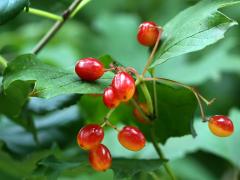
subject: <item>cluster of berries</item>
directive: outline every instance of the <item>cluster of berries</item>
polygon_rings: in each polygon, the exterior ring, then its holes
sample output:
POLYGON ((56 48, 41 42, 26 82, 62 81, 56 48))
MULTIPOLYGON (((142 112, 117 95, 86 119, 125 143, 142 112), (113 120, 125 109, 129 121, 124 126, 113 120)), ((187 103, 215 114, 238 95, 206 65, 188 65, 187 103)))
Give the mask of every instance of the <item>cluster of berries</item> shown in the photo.
MULTIPOLYGON (((101 126, 97 124, 89 124, 80 129, 77 137, 77 141, 80 147, 85 150, 89 150, 89 161, 91 165, 94 169, 98 171, 102 171, 107 169, 111 166, 112 160, 111 155, 109 149, 105 145, 101 144, 104 137, 103 125, 101 126)), ((135 85, 135 81, 128 71, 122 68, 114 68, 116 74, 115 75, 110 86, 105 89, 103 95, 103 101, 106 106, 111 109, 116 107, 122 102, 127 102, 134 96, 136 88, 135 85)), ((94 81, 98 79, 107 71, 102 63, 98 59, 92 58, 85 58, 79 60, 76 64, 75 71, 79 77, 83 80, 88 81, 94 81)), ((122 130, 118 132, 118 140, 120 144, 129 150, 138 151, 142 149, 145 145, 146 140, 142 132, 138 128, 131 126, 125 126, 122 130)), ((139 27, 137 37, 139 43, 145 46, 151 47, 157 44, 160 39, 162 32, 162 28, 157 26, 154 22, 143 22, 139 27)), ((225 116, 216 115, 211 117, 208 122, 209 128, 211 132, 217 136, 223 137, 230 136, 233 132, 234 128, 231 120, 225 116)), ((137 120, 142 123, 148 123, 148 120, 144 119, 138 109, 134 109, 133 113, 137 120)), ((144 103, 139 103, 138 105, 146 115, 149 115, 148 106, 144 103)))
MULTIPOLYGON (((85 150, 89 150, 89 160, 90 164, 95 170, 99 171, 103 171, 107 169, 111 166, 112 160, 112 158, 109 150, 105 145, 101 144, 102 141, 104 137, 104 131, 102 127, 96 124, 88 124, 79 130, 79 132, 77 136, 77 140, 78 144, 81 148, 85 150)), ((125 126, 118 134, 118 140, 122 146, 123 146, 127 149, 133 151, 138 151, 142 149, 145 145, 146 140, 144 136, 140 130, 135 127, 131 126, 125 126)))
MULTIPOLYGON (((89 124, 79 130, 77 137, 77 141, 80 147, 85 150, 89 150, 89 161, 91 165, 94 169, 98 171, 102 171, 108 169, 111 165, 112 160, 111 155, 109 149, 105 145, 101 144, 104 137, 104 132, 103 128, 99 125, 95 124, 89 124)), ((104 104, 109 108, 114 108, 118 106, 122 102, 126 102, 130 100, 133 96, 135 92, 135 82, 132 76, 128 73, 123 71, 119 71, 114 77, 112 81, 111 86, 104 90, 103 99, 104 104)), ((86 58, 80 60, 76 63, 75 70, 78 75, 82 80, 89 81, 94 81, 100 78, 104 74, 105 70, 103 65, 98 59, 90 58, 86 58)), ((127 149, 134 151, 138 151, 142 149, 145 145, 146 140, 142 132, 138 128, 131 126, 125 126, 118 134, 118 139, 121 145, 127 149)))

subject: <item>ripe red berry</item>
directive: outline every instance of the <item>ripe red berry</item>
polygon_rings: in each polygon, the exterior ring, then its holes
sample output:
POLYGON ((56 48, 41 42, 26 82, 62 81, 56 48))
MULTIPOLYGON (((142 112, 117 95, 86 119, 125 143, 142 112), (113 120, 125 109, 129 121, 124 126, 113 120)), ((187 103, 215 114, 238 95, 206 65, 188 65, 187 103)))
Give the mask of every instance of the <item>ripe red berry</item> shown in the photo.
POLYGON ((126 102, 132 98, 134 94, 135 90, 135 82, 131 75, 126 72, 118 72, 113 79, 112 83, 112 87, 117 98, 121 101, 126 102))
POLYGON ((126 126, 119 132, 118 137, 118 139, 121 145, 122 145, 127 149, 134 151, 138 151, 145 147, 145 143, 146 141, 144 136, 141 131, 137 128, 132 126, 126 126))
POLYGON ((151 46, 155 45, 156 42, 159 35, 161 35, 162 31, 162 30, 158 28, 157 24, 156 24, 153 22, 142 22, 144 23, 140 24, 138 31, 137 38, 140 44, 144 45, 145 46, 151 46))
POLYGON ((211 117, 208 123, 209 128, 211 131, 211 132, 217 136, 221 137, 225 137, 229 136, 233 133, 234 129, 233 123, 232 122, 228 117, 221 115, 216 115, 211 117))
POLYGON ((112 87, 109 87, 104 90, 103 99, 104 104, 109 108, 114 108, 118 106, 120 102, 118 98, 116 96, 114 92, 112 87))
POLYGON ((83 58, 85 59, 81 59, 76 63, 75 67, 75 71, 80 78, 87 81, 94 81, 100 78, 104 73, 104 67, 102 63, 98 60, 93 58, 83 58))
POLYGON ((106 170, 110 168, 112 162, 112 158, 110 152, 108 148, 102 144, 101 144, 95 148, 91 150, 90 149, 89 156, 89 161, 91 165, 94 169, 98 171, 102 171, 106 170))
POLYGON ((78 144, 81 148, 85 150, 89 150, 94 148, 99 145, 102 141, 104 136, 104 132, 101 126, 100 126, 96 124, 89 124, 80 129, 77 136, 77 140, 78 144))
MULTIPOLYGON (((142 123, 146 124, 149 122, 143 118, 141 114, 136 107, 133 111, 133 113, 137 120, 142 123)), ((147 115, 149 115, 149 111, 147 105, 148 104, 143 103, 139 103, 139 105, 143 112, 147 115)))

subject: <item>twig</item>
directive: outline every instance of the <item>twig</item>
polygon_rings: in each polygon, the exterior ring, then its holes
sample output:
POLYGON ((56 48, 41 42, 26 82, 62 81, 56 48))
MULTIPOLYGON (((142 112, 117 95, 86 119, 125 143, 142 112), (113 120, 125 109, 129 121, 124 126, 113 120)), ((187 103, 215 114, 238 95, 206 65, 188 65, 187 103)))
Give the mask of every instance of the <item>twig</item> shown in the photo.
POLYGON ((70 17, 72 13, 78 6, 81 2, 83 0, 74 0, 74 2, 66 9, 62 15, 63 20, 61 21, 57 21, 52 27, 39 42, 32 51, 33 54, 38 54, 41 50, 54 36, 60 29, 63 25, 70 17))
POLYGON ((38 9, 27 7, 29 8, 25 8, 24 10, 25 12, 39 16, 40 16, 51 19, 59 21, 62 21, 63 20, 62 16, 57 15, 49 12, 38 9))

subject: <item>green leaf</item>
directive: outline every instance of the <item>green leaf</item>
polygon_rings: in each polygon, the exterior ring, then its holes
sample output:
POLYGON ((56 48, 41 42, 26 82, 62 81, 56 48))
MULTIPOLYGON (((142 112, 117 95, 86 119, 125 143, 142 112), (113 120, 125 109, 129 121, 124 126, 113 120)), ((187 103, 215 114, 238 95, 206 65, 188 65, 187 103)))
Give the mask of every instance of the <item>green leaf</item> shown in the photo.
MULTIPOLYGON (((197 102, 195 97, 193 93, 185 88, 173 85, 166 84, 162 83, 157 83, 156 87, 157 93, 157 99, 158 105, 157 109, 158 113, 158 117, 154 120, 152 125, 153 131, 158 141, 164 144, 168 138, 172 137, 181 136, 188 134, 192 134, 195 135, 193 124, 193 120, 194 116, 197 106, 197 102)), ((148 137, 150 139, 150 133, 151 126, 143 125, 139 125, 148 137)), ((151 93, 153 89, 152 83, 147 83, 151 93)))
POLYGON ((57 149, 53 149, 43 150, 39 152, 34 152, 36 153, 31 154, 27 157, 25 159, 19 160, 12 157, 6 152, 3 149, 4 145, 1 141, 0 144, 0 160, 1 158, 0 165, 0 173, 3 173, 8 175, 12 177, 13 178, 21 179, 26 176, 27 176, 34 170, 35 166, 35 165, 39 160, 44 158, 50 155, 51 154, 55 154, 57 149))
POLYGON ((141 159, 130 159, 114 158, 113 161, 112 168, 115 174, 114 173, 114 178, 117 179, 121 179, 129 177, 133 177, 136 174, 143 171, 146 172, 153 171, 160 168, 163 162, 161 160, 155 159, 145 159, 147 160, 141 159))
POLYGON ((235 47, 237 47, 238 40, 235 38, 229 38, 221 42, 216 46, 210 47, 212 48, 207 48, 200 53, 195 53, 190 56, 185 55, 177 58, 176 61, 170 61, 167 63, 161 64, 161 71, 157 72, 158 77, 164 77, 169 79, 173 79, 180 82, 187 84, 192 84, 197 85, 205 82, 208 80, 220 80, 225 73, 240 73, 240 65, 239 56, 231 51, 235 47), (172 71, 172 67, 178 67, 176 71, 172 71), (207 71, 208 68, 211 68, 211 70, 207 71))
POLYGON ((70 71, 65 70, 41 63, 34 55, 23 55, 18 57, 13 61, 9 64, 5 71, 3 82, 4 91, 6 91, 13 82, 18 81, 23 81, 28 84, 34 84, 35 86, 31 95, 44 98, 49 98, 64 94, 71 94, 75 93, 80 94, 95 94, 102 93, 105 87, 107 87, 111 82, 113 75, 112 73, 107 73, 99 80, 94 82, 88 83, 90 82, 81 81, 75 73, 74 70, 70 71))
POLYGON ((8 88, 0 93, 0 113, 2 113, 8 116, 13 117, 17 117, 20 113, 22 108, 27 101, 28 95, 31 90, 31 86, 28 85, 30 84, 24 84, 24 83, 20 81, 16 81, 12 83, 11 83, 8 88))
POLYGON ((18 14, 24 9, 24 7, 28 5, 28 0, 1 0, 0 3, 0 25, 5 23, 16 16, 18 14))
POLYGON ((164 62, 171 58, 187 53, 203 49, 207 46, 216 42, 224 37, 224 33, 231 27, 238 24, 237 22, 229 18, 217 10, 220 8, 232 5, 240 2, 240 1, 224 0, 213 1, 211 0, 203 0, 194 6, 187 9, 182 12, 170 21, 164 26, 164 41, 162 45, 158 51, 156 55, 156 59, 151 66, 151 68, 164 62))
MULTIPOLYGON (((68 161, 64 161, 56 159, 54 156, 50 156, 46 158, 45 158, 38 162, 38 166, 33 175, 37 175, 46 176, 50 179, 57 179, 60 174, 70 170, 76 169, 79 172, 93 171, 88 162, 87 155, 85 154, 86 155, 82 155, 81 160, 79 160, 79 162, 68 161)), ((149 172, 149 171, 153 171, 160 168, 162 164, 162 161, 157 159, 145 159, 147 160, 141 159, 131 159, 117 158, 113 158, 112 162, 112 166, 111 168, 114 172, 114 179, 120 179, 129 178, 142 171, 149 172)))

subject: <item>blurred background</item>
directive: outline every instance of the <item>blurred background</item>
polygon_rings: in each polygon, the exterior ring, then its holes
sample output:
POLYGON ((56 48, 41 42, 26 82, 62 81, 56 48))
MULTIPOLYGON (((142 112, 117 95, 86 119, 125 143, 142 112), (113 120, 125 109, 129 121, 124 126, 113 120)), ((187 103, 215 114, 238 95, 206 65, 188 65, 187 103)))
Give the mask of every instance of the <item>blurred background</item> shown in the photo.
MULTIPOLYGON (((196 113, 195 128, 199 135, 195 140, 190 136, 169 139, 163 149, 178 179, 187 180, 224 180, 239 179, 240 163, 240 27, 235 26, 226 33, 225 38, 201 51, 192 53, 175 58, 159 66, 158 75, 175 80, 197 87, 202 94, 209 99, 216 97, 217 101, 207 109, 207 115, 218 114, 230 115, 235 124, 235 135, 228 139, 221 140, 211 135, 205 124, 200 123, 199 113, 196 113)), ((75 164, 66 164, 64 160, 73 160, 76 156, 85 158, 84 153, 76 146, 76 135, 80 127, 87 122, 91 122, 85 110, 92 107, 83 106, 84 102, 90 100, 76 95, 66 95, 47 100, 36 98, 31 98, 24 108, 28 112, 26 118, 35 123, 37 131, 33 134, 5 116, 0 114, 0 179, 49 179, 57 177, 62 180, 73 179, 89 180, 108 179, 113 179, 113 171, 109 170, 103 173, 96 173, 88 168, 82 169, 76 168, 69 170, 75 164), (42 158, 42 166, 35 165, 42 158), (58 159, 54 158, 49 154, 54 154, 58 159), (58 166, 53 165, 58 162, 58 166)), ((110 54, 116 60, 126 65, 138 64, 136 68, 140 73, 149 54, 149 50, 138 44, 136 37, 138 25, 143 21, 154 21, 163 26, 167 22, 184 9, 198 2, 197 0, 114 0, 93 0, 81 10, 75 18, 68 22, 64 26, 48 45, 40 53, 38 57, 42 62, 65 69, 71 70, 78 59, 85 57, 99 57, 106 54, 110 54)), ((30 53, 32 49, 54 22, 51 20, 26 13, 22 13, 5 25, 0 26, 0 55, 10 61, 20 54, 30 53)), ((108 145, 114 157, 158 158, 151 144, 139 153, 131 153, 120 146, 117 141, 112 141, 115 132, 107 131, 104 142, 108 145)), ((30 2, 32 7, 60 14, 70 5, 71 1, 67 0, 52 1, 46 0, 38 1, 34 0, 30 2)), ((168 179, 168 175, 160 168, 154 171, 146 171, 138 173, 129 179, 168 179)), ((240 6, 236 6, 220 10, 240 23, 240 6)), ((98 111, 97 115, 102 114, 98 111)))

